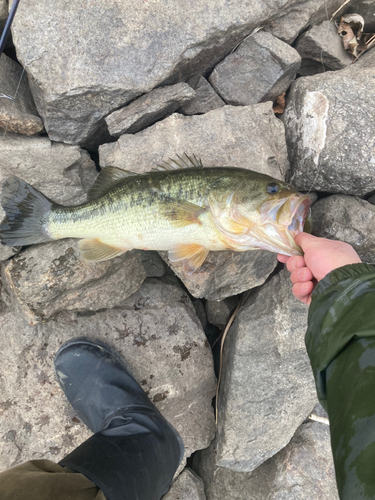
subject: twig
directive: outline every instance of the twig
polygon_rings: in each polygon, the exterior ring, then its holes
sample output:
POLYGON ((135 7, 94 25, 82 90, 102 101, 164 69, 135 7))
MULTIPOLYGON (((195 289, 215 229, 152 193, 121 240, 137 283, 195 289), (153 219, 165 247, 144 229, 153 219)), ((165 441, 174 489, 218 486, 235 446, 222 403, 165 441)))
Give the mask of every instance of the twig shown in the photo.
MULTIPOLYGON (((219 372, 216 391, 215 412, 216 410, 215 420, 216 418, 216 425, 218 422, 218 398, 221 379, 222 367, 223 353, 224 343, 228 332, 233 322, 239 311, 246 301, 249 295, 250 290, 243 294, 236 308, 230 318, 224 330, 222 335, 222 339, 220 349, 220 357, 219 372)), ((221 339, 219 337, 217 340, 221 339)))
POLYGON ((329 425, 329 419, 325 417, 321 417, 317 415, 312 413, 313 414, 310 414, 308 418, 311 420, 326 424, 327 425, 329 425))
POLYGON ((332 21, 336 15, 344 6, 348 4, 351 0, 345 0, 345 1, 332 15, 330 20, 332 23, 332 21))

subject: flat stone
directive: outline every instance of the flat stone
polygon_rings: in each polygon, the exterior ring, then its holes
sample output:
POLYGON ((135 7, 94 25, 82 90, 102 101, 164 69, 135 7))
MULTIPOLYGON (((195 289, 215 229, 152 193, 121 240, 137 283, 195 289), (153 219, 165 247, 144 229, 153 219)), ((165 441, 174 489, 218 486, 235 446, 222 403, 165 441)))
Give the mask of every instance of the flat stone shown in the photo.
MULTIPOLYGON (((294 30, 297 34, 317 10, 324 10, 323 1, 310 0, 308 14, 304 15, 305 2, 301 5, 300 0, 270 0, 266 3, 261 0, 229 3, 225 0, 210 0, 194 7, 182 0, 172 0, 167 3, 123 0, 108 7, 108 1, 98 0, 92 8, 87 8, 86 0, 76 0, 66 10, 66 5, 56 0, 47 5, 36 0, 31 0, 26 4, 20 4, 14 21, 12 30, 18 58, 27 71, 37 107, 49 136, 53 141, 90 146, 103 143, 103 127, 105 116, 139 96, 158 86, 184 81, 213 67, 256 27, 268 21, 274 21, 296 10, 305 17, 294 30)), ((337 1, 326 0, 329 7, 337 1)))
POLYGON ((208 300, 222 300, 226 298, 240 293, 263 284, 275 268, 277 264, 276 254, 263 250, 258 251, 238 252, 230 251, 210 252, 207 257, 203 265, 191 275, 185 273, 180 262, 170 262, 166 252, 161 252, 162 256, 174 272, 181 280, 192 295, 197 298, 205 298, 208 300))
MULTIPOLYGON (((350 0, 345 5, 343 0, 299 0, 298 2, 290 1, 283 3, 278 13, 270 18, 266 23, 261 23, 266 31, 270 31, 273 35, 290 44, 296 39, 298 35, 304 31, 310 26, 318 24, 326 20, 330 20, 334 12, 344 5, 345 9, 352 5, 356 8, 357 0, 350 0)), ((339 19, 344 10, 341 10, 335 17, 339 19)))
POLYGON ((113 166, 138 173, 147 172, 169 158, 183 153, 194 154, 202 160, 204 166, 231 166, 244 168, 263 173, 282 180, 289 166, 283 124, 274 116, 271 103, 264 103, 253 106, 241 107, 225 106, 200 116, 187 117, 177 113, 134 135, 124 134, 115 143, 105 144, 99 148, 100 167, 113 166))
POLYGON ((185 458, 196 450, 208 446, 214 435, 215 426, 211 401, 215 391, 215 381, 211 351, 187 294, 175 282, 168 283, 157 280, 149 280, 119 308, 96 313, 61 314, 54 320, 32 327, 12 310, 0 315, 2 362, 0 366, 0 412, 1 418, 0 471, 31 459, 49 459, 57 462, 90 436, 90 432, 78 419, 55 380, 52 360, 62 343, 74 337, 85 336, 109 343, 127 360, 135 377, 151 399, 182 436, 186 447, 185 458))
POLYGON ((304 337, 306 329, 308 308, 294 298, 291 292, 290 276, 288 270, 283 270, 251 295, 240 311, 227 336, 224 351, 222 374, 218 403, 217 465, 241 472, 250 472, 274 455, 288 443, 298 427, 310 413, 316 402, 316 394, 313 376, 304 343, 304 337))
POLYGON ((142 263, 139 251, 128 252, 123 255, 107 261, 92 263, 79 259, 78 240, 66 239, 44 244, 31 246, 6 263, 3 269, 3 281, 9 292, 12 300, 19 305, 23 313, 30 324, 36 324, 62 311, 95 311, 119 306, 140 287, 147 275, 146 271, 142 263))
POLYGON ((208 79, 218 94, 222 97, 227 104, 244 106, 261 102, 272 101, 285 92, 295 78, 301 63, 301 58, 296 50, 269 33, 260 31, 245 39, 238 48, 217 65, 208 79))
POLYGON ((344 49, 342 39, 337 33, 336 27, 333 22, 325 21, 318 26, 314 26, 299 37, 296 44, 296 49, 299 53, 302 59, 302 63, 298 73, 302 76, 342 69, 351 64, 353 59, 351 55, 344 49))
POLYGON ((214 109, 220 108, 226 104, 218 95, 206 79, 203 76, 197 75, 188 80, 187 83, 195 90, 196 94, 194 98, 186 104, 182 105, 179 111, 186 115, 204 114, 214 109))
POLYGON ((375 137, 373 133, 375 126, 375 87, 373 83, 375 75, 375 52, 370 50, 354 64, 342 70, 308 77, 300 78, 292 85, 284 115, 284 122, 291 166, 290 182, 298 189, 304 191, 312 190, 358 196, 362 197, 375 191, 375 137))
POLYGON ((183 471, 172 484, 170 489, 167 494, 163 496, 163 500, 205 500, 206 498, 204 491, 204 484, 201 478, 193 471, 189 468, 185 468, 183 471))
MULTIPOLYGON (((55 143, 44 137, 29 137, 7 133, 1 142, 0 155, 1 168, 0 173, 0 183, 9 176, 14 175, 26 181, 54 201, 66 205, 73 205, 84 202, 86 198, 86 193, 97 174, 94 162, 90 158, 87 152, 77 146, 71 146, 55 143)), ((2 208, 0 208, 0 220, 4 215, 2 208)))
POLYGON ((232 296, 220 301, 208 300, 206 302, 206 309, 207 319, 210 324, 217 326, 220 330, 224 330, 232 314, 239 302, 239 298, 235 296, 232 296))
POLYGON ((225 499, 242 500, 309 500, 316 498, 335 500, 339 499, 336 483, 330 441, 329 426, 322 423, 308 421, 299 427, 289 444, 281 451, 252 472, 248 473, 236 472, 226 468, 217 466, 215 459, 215 440, 208 449, 200 451, 194 456, 193 467, 204 481, 207 500, 221 500, 225 499))
POLYGON ((192 100, 196 94, 194 90, 186 83, 178 83, 178 84, 155 89, 132 102, 131 104, 112 113, 105 118, 108 127, 109 133, 113 136, 117 137, 125 133, 133 134, 147 127, 173 113, 183 104, 192 100))
POLYGON ((27 76, 20 65, 4 54, 1 55, 0 62, 0 86, 1 90, 0 105, 0 129, 3 129, 2 135, 6 132, 29 135, 34 135, 44 130, 44 126, 42 121, 37 112, 28 83, 27 76))
POLYGON ((312 207, 313 231, 314 235, 331 239, 344 241, 352 245, 364 263, 375 264, 375 235, 373 229, 375 226, 375 206, 364 200, 343 195, 333 195, 320 200, 312 207))

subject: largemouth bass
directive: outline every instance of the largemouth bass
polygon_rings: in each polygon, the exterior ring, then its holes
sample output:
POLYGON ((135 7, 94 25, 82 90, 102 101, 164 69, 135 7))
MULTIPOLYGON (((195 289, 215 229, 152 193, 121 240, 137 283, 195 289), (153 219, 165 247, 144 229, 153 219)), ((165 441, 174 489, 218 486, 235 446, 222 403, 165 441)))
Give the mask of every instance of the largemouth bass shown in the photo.
POLYGON ((168 251, 170 262, 182 261, 185 272, 191 274, 202 265, 209 251, 231 250, 244 251, 260 248, 287 255, 302 255, 302 251, 294 241, 294 237, 303 230, 312 200, 309 196, 298 193, 292 186, 268 176, 244 169, 231 167, 216 167, 202 168, 201 161, 185 154, 160 166, 154 171, 140 175, 113 167, 107 167, 102 170, 88 194, 88 201, 78 206, 67 207, 56 204, 34 188, 15 176, 4 181, 2 191, 2 203, 6 216, 0 227, 0 238, 3 244, 11 246, 21 246, 67 238, 80 238, 79 246, 83 259, 90 261, 107 260, 133 249, 168 251))

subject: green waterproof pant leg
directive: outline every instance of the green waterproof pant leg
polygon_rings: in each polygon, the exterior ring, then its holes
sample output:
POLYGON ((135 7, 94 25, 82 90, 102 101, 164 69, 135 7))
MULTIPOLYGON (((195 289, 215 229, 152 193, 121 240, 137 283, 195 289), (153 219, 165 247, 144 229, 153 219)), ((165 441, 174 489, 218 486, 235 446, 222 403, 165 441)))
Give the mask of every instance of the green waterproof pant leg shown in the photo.
POLYGON ((0 500, 7 500, 107 500, 102 492, 95 484, 82 474, 77 473, 48 460, 33 460, 25 463, 0 473, 0 500))
POLYGON ((327 407, 330 420, 331 440, 336 472, 339 493, 342 500, 375 500, 375 340, 363 338, 351 341, 326 369, 327 399, 327 407))

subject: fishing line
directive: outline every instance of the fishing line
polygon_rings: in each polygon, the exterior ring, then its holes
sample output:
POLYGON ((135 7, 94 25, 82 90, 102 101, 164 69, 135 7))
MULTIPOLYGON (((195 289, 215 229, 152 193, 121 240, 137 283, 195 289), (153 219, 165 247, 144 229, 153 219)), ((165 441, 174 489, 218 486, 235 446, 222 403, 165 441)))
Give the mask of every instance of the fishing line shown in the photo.
POLYGON ((14 104, 17 98, 18 93, 22 80, 23 76, 25 72, 25 70, 23 67, 22 72, 19 81, 16 88, 15 94, 13 97, 9 96, 7 96, 4 94, 0 94, 0 97, 6 96, 7 98, 12 100, 12 102, 10 110, 10 115, 7 122, 6 126, 4 130, 3 136, 3 140, 5 140, 6 135, 9 125, 11 118, 11 114, 13 110, 14 104))

